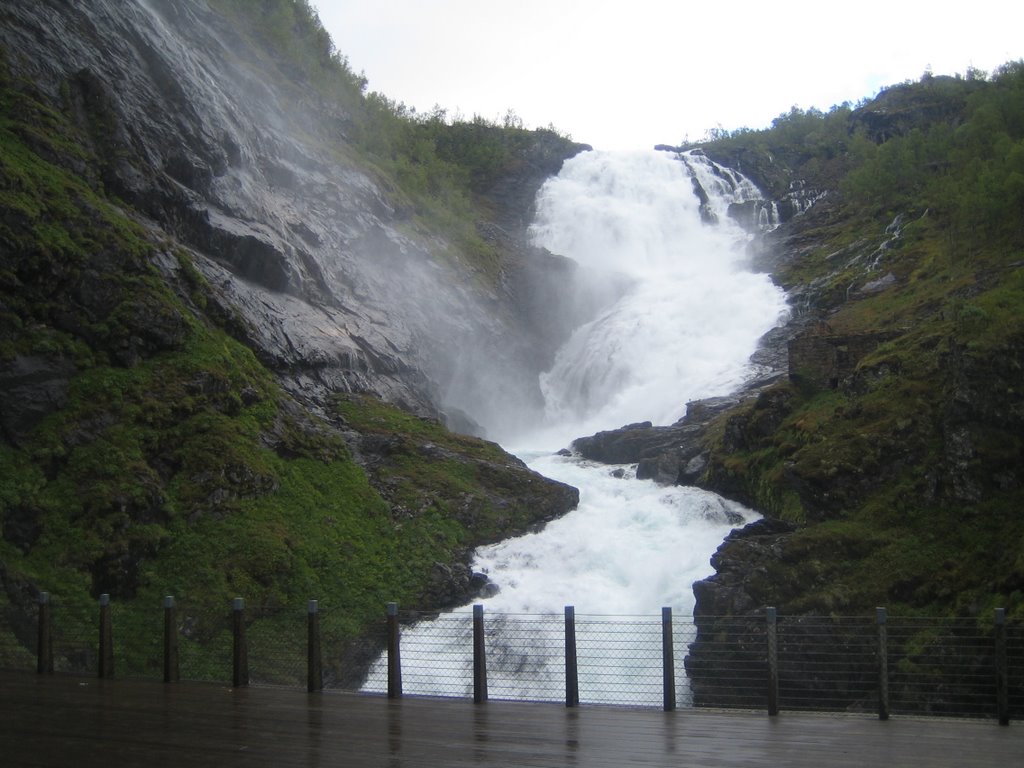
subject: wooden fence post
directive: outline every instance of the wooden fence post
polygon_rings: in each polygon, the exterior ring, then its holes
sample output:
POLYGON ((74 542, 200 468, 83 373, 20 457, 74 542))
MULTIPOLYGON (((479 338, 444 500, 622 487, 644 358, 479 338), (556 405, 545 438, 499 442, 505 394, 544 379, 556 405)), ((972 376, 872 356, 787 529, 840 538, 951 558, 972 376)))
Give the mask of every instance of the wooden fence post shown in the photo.
POLYGON ((775 607, 766 607, 766 616, 767 654, 768 678, 768 716, 776 716, 779 712, 779 681, 777 631, 777 615, 775 607))
POLYGON ((885 607, 877 607, 876 612, 877 634, 878 700, 878 716, 880 720, 889 720, 889 684, 888 661, 887 624, 887 612, 885 607))
POLYGON ((178 643, 175 600, 173 596, 165 596, 164 601, 164 657, 163 662, 165 683, 177 682, 180 678, 178 643))
POLYGON ((37 645, 37 674, 52 674, 54 670, 50 596, 48 592, 40 592, 38 599, 38 622, 37 645))
POLYGON ((485 703, 488 699, 488 693, 484 621, 484 610, 482 605, 473 605, 473 654, 474 686, 474 703, 485 703))
POLYGON ((999 725, 1009 725, 1009 674, 1007 656, 1007 648, 1005 614, 1005 608, 995 608, 995 666, 996 678, 997 712, 999 725))
POLYGON ((574 606, 565 606, 564 612, 565 620, 565 669, 566 707, 574 707, 579 705, 578 673, 574 606))
POLYGON ((321 691, 323 687, 322 662, 319 615, 318 600, 309 600, 308 605, 307 640, 307 692, 321 691))
POLYGON ((663 666, 663 711, 674 711, 677 705, 676 698, 673 634, 672 619, 672 607, 662 607, 662 644, 663 666))
POLYGON ((232 683, 235 688, 249 685, 248 657, 244 617, 245 602, 243 597, 235 597, 232 602, 233 622, 233 672, 232 683))
POLYGON ((98 650, 98 678, 110 678, 114 676, 114 655, 112 641, 112 624, 110 600, 109 594, 104 593, 99 596, 99 627, 98 650))
POLYGON ((402 697, 402 688, 400 654, 400 631, 398 617, 398 604, 390 601, 387 605, 387 642, 388 664, 388 688, 387 697, 393 699, 402 697))

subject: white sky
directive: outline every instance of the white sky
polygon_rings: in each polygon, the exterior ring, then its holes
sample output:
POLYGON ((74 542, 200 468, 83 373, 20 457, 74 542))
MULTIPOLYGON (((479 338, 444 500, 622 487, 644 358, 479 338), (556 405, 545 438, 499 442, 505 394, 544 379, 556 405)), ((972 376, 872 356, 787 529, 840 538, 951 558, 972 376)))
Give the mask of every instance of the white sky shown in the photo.
POLYGON ((550 125, 600 149, 631 149, 700 138, 708 128, 764 127, 792 106, 826 110, 835 104, 874 96, 880 87, 918 78, 930 66, 935 75, 963 73, 971 66, 987 72, 1006 61, 1024 58, 1024 2, 1017 0, 959 2, 886 0, 801 1, 725 0, 703 3, 661 0, 312 0, 336 45, 356 72, 364 72, 372 89, 424 112, 439 104, 453 114, 500 119, 510 107, 531 127, 550 125))

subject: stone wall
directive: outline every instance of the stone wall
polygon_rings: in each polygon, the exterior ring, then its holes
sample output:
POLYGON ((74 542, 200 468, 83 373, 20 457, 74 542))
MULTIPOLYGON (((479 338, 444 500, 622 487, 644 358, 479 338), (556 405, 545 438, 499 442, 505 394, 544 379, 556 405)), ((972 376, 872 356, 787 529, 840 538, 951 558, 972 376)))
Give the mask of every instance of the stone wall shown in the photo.
POLYGON ((851 376, 862 358, 873 351, 883 342, 893 338, 893 333, 877 333, 842 335, 816 333, 798 337, 788 342, 789 366, 788 372, 791 379, 834 389, 843 381, 851 376))

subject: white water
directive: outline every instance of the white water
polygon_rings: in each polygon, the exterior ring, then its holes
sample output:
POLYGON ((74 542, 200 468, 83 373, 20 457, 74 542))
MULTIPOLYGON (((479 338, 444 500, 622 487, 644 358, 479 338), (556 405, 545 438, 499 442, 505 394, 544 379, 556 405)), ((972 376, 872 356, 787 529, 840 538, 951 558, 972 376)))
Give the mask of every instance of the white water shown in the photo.
MULTIPOLYGON (((580 436, 642 420, 669 424, 683 415, 688 400, 729 393, 750 375, 748 360, 760 336, 779 322, 785 311, 784 295, 764 276, 746 271, 742 251, 748 237, 724 215, 726 187, 707 187, 721 215, 717 226, 703 225, 687 166, 670 154, 588 152, 566 162, 561 173, 541 189, 533 235, 538 244, 573 259, 589 272, 629 278, 630 288, 620 300, 574 333, 540 383, 547 403, 545 423, 507 447, 540 473, 580 488, 580 507, 540 531, 478 550, 473 569, 486 572, 500 591, 481 601, 489 614, 560 614, 566 604, 575 606, 577 614, 643 615, 656 620, 663 605, 685 620, 693 610, 692 583, 711 574, 709 558, 732 526, 757 514, 700 489, 662 486, 634 479, 634 467, 612 467, 551 454, 580 436)), ((420 656, 423 668, 405 676, 405 692, 469 694, 471 659, 468 621, 452 634, 450 619, 422 623, 403 632, 403 660, 420 656)), ((490 686, 511 696, 554 699, 563 674, 558 648, 545 655, 544 645, 561 643, 559 632, 534 631, 527 644, 493 626, 488 638, 490 686)), ((645 673, 633 667, 648 664, 635 659, 624 673, 635 687, 654 674, 648 693, 623 696, 615 676, 581 676, 581 696, 588 701, 639 701, 659 697, 657 664, 645 673)), ((371 671, 366 690, 386 689, 386 666, 381 659, 371 671)), ((660 627, 650 623, 632 633, 642 643, 660 643, 660 627)), ((609 655, 609 667, 623 664, 595 639, 587 653, 609 655)), ((468 606, 451 615, 466 615, 468 606)), ((676 650, 681 661, 685 645, 676 650)))
MULTIPOLYGON (((535 447, 562 447, 576 437, 638 421, 668 424, 683 416, 688 400, 729 393, 749 375, 748 360, 760 336, 775 325, 785 310, 783 294, 764 276, 746 270, 744 248, 749 237, 724 214, 728 203, 748 200, 749 184, 737 186, 730 200, 723 197, 727 189, 703 171, 702 178, 720 222, 717 226, 704 225, 686 165, 664 152, 620 153, 589 152, 566 162, 560 175, 546 184, 538 197, 538 217, 532 229, 536 242, 594 272, 625 274, 632 280, 632 288, 620 301, 572 335, 541 382, 547 405, 547 434, 534 435, 535 447)), ((704 163, 690 163, 700 171, 704 163)))

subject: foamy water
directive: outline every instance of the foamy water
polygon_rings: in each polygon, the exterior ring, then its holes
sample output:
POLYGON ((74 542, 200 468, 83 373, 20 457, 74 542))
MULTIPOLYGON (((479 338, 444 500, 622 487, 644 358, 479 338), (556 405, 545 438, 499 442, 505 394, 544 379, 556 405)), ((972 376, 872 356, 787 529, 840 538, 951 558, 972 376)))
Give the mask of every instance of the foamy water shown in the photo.
MULTIPOLYGON (((665 605, 685 621, 693 609, 692 583, 711 574, 710 557, 732 527, 757 518, 757 513, 697 488, 660 486, 635 479, 635 466, 612 467, 552 453, 580 436, 642 420, 669 424, 682 416, 689 400, 729 393, 750 376, 749 358, 760 336, 780 322, 786 311, 784 295, 766 276, 748 272, 743 254, 748 235, 722 215, 718 226, 703 225, 688 168, 672 154, 586 152, 566 162, 559 176, 547 182, 538 196, 538 214, 531 232, 537 244, 575 260, 593 275, 619 281, 624 274, 632 285, 622 298, 572 335, 540 382, 546 403, 545 422, 503 442, 538 472, 580 488, 579 508, 537 532, 477 550, 473 569, 487 573, 499 592, 479 601, 494 614, 560 614, 567 604, 581 614, 657 616, 665 605)), ((556 653, 524 676, 524 657, 497 627, 487 636, 491 681, 523 698, 546 698, 563 673, 556 653)), ((423 646, 414 656, 456 658, 464 674, 472 665, 467 623, 456 637, 439 642, 437 624, 424 622, 403 631, 403 648, 423 646)), ((417 674, 408 693, 451 693, 451 666, 442 672, 417 674)), ((622 701, 620 684, 602 679, 589 681, 588 701, 622 701)), ((387 669, 381 659, 371 672, 366 689, 384 690, 387 669)), ((727 187, 712 186, 713 209, 725 212, 727 187)), ((634 682, 645 675, 620 660, 607 666, 622 669, 634 682)), ((746 181, 736 193, 747 200, 751 193, 746 181)), ((601 655, 601 644, 594 639, 587 652, 601 655)), ((638 633, 659 633, 654 624, 638 633)), ((685 698, 685 678, 679 674, 681 693, 685 698)), ((469 605, 449 615, 467 614, 469 605)), ((556 636, 536 643, 559 642, 556 636)))

